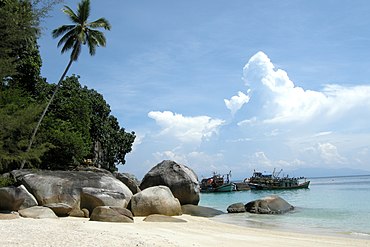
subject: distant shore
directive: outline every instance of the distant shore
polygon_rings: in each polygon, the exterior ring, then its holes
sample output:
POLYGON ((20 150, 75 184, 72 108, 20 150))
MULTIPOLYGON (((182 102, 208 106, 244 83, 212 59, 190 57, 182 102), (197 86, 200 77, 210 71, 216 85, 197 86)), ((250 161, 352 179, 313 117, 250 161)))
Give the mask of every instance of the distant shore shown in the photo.
POLYGON ((22 218, 10 220, 0 220, 0 246, 95 246, 216 246, 305 246, 320 246, 324 247, 337 246, 370 246, 370 240, 347 237, 338 237, 298 233, 249 228, 214 221, 206 218, 183 215, 176 218, 186 219, 187 223, 151 222, 145 222, 142 217, 135 217, 135 223, 117 223, 95 222, 85 218, 74 218, 70 217, 55 219, 32 219, 22 218))

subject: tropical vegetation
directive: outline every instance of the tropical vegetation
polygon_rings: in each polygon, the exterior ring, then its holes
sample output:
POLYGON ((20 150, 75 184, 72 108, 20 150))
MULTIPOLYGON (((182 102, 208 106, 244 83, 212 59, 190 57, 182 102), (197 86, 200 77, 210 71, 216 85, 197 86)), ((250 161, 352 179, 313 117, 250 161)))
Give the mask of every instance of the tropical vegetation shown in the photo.
POLYGON ((103 34, 95 29, 100 27, 109 30, 111 25, 103 18, 93 22, 88 22, 90 4, 89 0, 84 0, 79 4, 76 14, 68 6, 63 9, 74 25, 64 25, 53 31, 53 36, 57 37, 63 35, 58 44, 63 45, 62 52, 72 50, 69 63, 58 84, 56 85, 48 83, 46 78, 42 78, 40 74, 42 62, 37 41, 40 34, 40 19, 44 17, 46 12, 56 1, 48 1, 26 0, 0 0, 0 69, 0 173, 21 168, 23 163, 27 168, 34 167, 45 169, 71 169, 79 165, 88 164, 104 168, 112 171, 117 170, 117 165, 125 163, 125 155, 131 151, 135 136, 135 132, 127 132, 119 124, 117 118, 112 115, 110 108, 103 96, 93 89, 81 86, 80 77, 75 75, 64 78, 72 62, 77 60, 83 44, 88 46, 90 54, 94 55, 97 46, 105 46, 106 42, 103 34))

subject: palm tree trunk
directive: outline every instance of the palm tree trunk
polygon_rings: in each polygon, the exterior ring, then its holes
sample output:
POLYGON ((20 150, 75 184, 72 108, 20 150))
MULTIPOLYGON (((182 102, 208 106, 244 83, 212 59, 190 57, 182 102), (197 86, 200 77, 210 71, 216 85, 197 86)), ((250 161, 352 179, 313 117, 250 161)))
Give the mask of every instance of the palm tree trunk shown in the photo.
MULTIPOLYGON (((26 152, 27 154, 30 150, 32 146, 34 139, 39 128, 43 119, 57 92, 60 87, 61 84, 71 65, 73 61, 73 59, 71 58, 64 72, 59 80, 59 81, 54 91, 45 108, 41 116, 40 117, 38 122, 36 126, 30 139, 29 145, 28 146, 26 150, 26 152)), ((23 158, 20 169, 23 169, 26 162, 25 158, 24 160, 23 158)))

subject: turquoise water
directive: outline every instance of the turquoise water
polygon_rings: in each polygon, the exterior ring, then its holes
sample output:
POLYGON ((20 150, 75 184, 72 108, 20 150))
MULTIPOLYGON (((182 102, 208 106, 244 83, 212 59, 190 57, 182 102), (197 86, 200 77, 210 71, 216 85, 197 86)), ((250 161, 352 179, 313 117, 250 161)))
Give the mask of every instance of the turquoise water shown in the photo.
POLYGON ((250 227, 267 228, 279 230, 292 230, 300 232, 318 233, 325 234, 336 234, 356 236, 370 238, 370 176, 356 176, 348 177, 312 178, 309 189, 278 191, 245 191, 225 193, 202 193, 199 205, 204 206, 212 207, 226 212, 227 207, 234 203, 240 202, 244 203, 273 194, 280 196, 296 208, 293 212, 282 215, 256 215, 248 213, 234 214, 227 214, 215 217, 214 219, 224 222, 250 227))

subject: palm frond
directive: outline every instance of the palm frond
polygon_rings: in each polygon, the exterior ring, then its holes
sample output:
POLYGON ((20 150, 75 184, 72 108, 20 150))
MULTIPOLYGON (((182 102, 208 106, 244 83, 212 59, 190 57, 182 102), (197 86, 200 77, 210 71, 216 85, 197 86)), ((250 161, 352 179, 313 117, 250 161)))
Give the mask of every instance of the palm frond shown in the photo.
POLYGON ((94 30, 90 29, 89 32, 89 39, 92 39, 96 41, 96 45, 101 46, 103 46, 103 48, 106 44, 106 39, 103 33, 97 30, 94 30))
POLYGON ((74 25, 64 25, 60 27, 53 30, 52 33, 52 37, 55 38, 56 38, 65 33, 69 31, 75 27, 74 25))
POLYGON ((89 27, 94 28, 104 28, 105 30, 109 30, 111 29, 111 25, 110 25, 109 21, 104 18, 99 18, 99 19, 88 24, 89 27))
POLYGON ((69 38, 65 40, 64 45, 62 48, 61 53, 64 53, 69 50, 73 48, 73 47, 76 42, 76 41, 72 35, 70 38, 69 36, 69 38))
POLYGON ((89 49, 89 53, 91 56, 95 55, 96 51, 97 42, 96 39, 95 39, 92 37, 88 36, 87 40, 89 49))
POLYGON ((75 29, 73 29, 71 30, 64 35, 59 41, 57 45, 58 47, 65 43, 67 40, 71 38, 74 39, 75 33, 75 29))
POLYGON ((88 0, 83 0, 79 3, 78 8, 78 10, 77 10, 80 21, 80 23, 85 23, 87 20, 90 14, 90 1, 88 0))
POLYGON ((64 6, 63 12, 69 17, 72 22, 76 24, 79 23, 80 23, 80 19, 79 18, 70 7, 66 6, 64 6))

